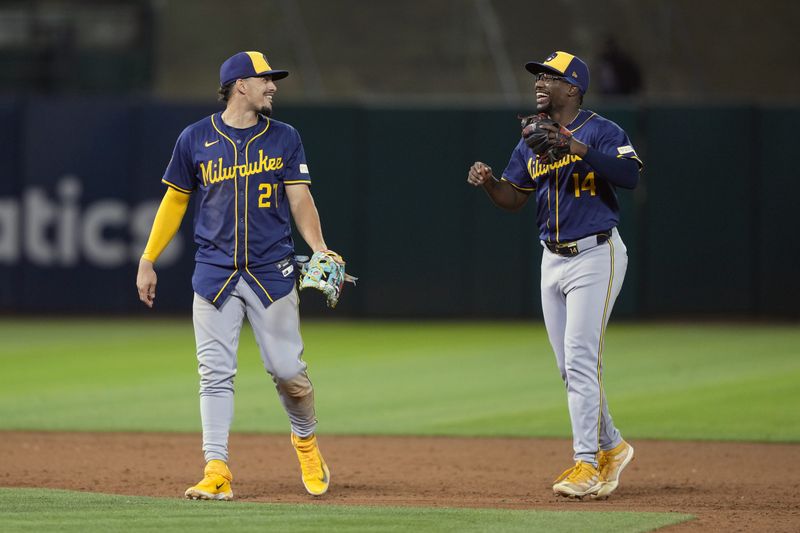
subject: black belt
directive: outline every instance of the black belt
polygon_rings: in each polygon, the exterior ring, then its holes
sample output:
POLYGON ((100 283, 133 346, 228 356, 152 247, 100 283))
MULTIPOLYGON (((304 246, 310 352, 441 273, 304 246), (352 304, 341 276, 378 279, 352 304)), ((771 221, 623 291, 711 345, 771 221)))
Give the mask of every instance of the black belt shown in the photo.
MULTIPOLYGON (((574 241, 557 243, 549 241, 544 241, 544 244, 549 251, 558 255, 565 256, 574 256, 580 253, 578 242, 591 237, 596 238, 596 245, 593 241, 589 241, 589 248, 602 244, 611 238, 611 230, 599 233, 574 241)), ((583 249, 587 249, 585 246, 583 249)))

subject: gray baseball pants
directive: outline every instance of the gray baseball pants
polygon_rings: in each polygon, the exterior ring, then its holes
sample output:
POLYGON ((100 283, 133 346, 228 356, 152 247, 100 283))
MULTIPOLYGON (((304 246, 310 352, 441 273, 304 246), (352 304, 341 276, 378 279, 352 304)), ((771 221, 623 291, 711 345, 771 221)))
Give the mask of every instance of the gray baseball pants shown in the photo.
POLYGON ((240 278, 233 292, 219 309, 195 293, 193 304, 193 319, 197 350, 198 370, 200 377, 200 405, 203 433, 203 449, 206 462, 213 459, 228 460, 228 438, 234 412, 234 380, 237 370, 237 353, 240 333, 245 316, 252 327, 264 367, 273 379, 283 406, 289 418, 291 429, 297 436, 304 437, 313 434, 317 421, 315 414, 313 389, 306 372, 307 367, 302 358, 303 344, 299 329, 299 303, 296 289, 265 308, 245 280, 240 278))
POLYGON ((541 269, 541 293, 544 321, 562 378, 566 386, 573 437, 574 459, 597 465, 597 450, 610 450, 623 440, 610 415, 602 380, 602 359, 606 328, 613 306, 622 286, 628 262, 627 249, 615 228, 609 241, 584 250, 574 256, 568 257, 557 255, 544 248, 541 269))

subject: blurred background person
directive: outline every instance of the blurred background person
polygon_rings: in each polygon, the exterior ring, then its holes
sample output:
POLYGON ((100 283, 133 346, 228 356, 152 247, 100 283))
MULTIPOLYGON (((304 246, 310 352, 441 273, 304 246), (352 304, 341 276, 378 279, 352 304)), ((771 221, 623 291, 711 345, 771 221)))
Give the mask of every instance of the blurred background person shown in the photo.
POLYGON ((641 70, 633 58, 621 49, 614 37, 607 37, 602 50, 598 58, 596 70, 600 92, 605 95, 636 95, 642 90, 642 79, 641 70))

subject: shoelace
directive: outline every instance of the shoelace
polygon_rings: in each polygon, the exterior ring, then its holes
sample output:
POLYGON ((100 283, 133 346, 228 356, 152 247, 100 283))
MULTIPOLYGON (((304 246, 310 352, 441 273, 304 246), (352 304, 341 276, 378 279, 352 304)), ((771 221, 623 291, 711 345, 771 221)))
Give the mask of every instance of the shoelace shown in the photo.
POLYGON ((555 481, 555 483, 557 483, 563 480, 569 476, 570 476, 573 471, 577 468, 577 464, 574 466, 569 468, 562 473, 555 481))
POLYGON ((556 484, 566 478, 569 483, 578 483, 584 481, 589 480, 594 474, 590 465, 582 461, 578 461, 575 466, 567 470, 556 480, 556 484))
POLYGON ((579 461, 574 470, 572 474, 568 478, 570 482, 576 483, 580 482, 587 481, 595 475, 593 471, 593 467, 587 463, 579 461))

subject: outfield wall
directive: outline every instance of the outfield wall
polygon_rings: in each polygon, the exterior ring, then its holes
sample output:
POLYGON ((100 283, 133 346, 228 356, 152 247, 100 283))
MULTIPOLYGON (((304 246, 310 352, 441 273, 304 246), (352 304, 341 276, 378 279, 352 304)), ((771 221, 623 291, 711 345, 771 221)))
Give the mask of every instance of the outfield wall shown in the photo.
MULTIPOLYGON (((539 315, 538 288, 540 248, 536 239, 533 204, 517 215, 501 212, 465 183, 466 170, 475 159, 484 160, 500 174, 518 137, 517 109, 415 108, 279 106, 275 117, 295 125, 303 137, 327 242, 348 259, 352 272, 362 278, 357 289, 348 288, 335 315, 366 317, 521 317, 539 315)), ((792 186, 797 175, 787 156, 793 126, 800 117, 800 109, 733 107, 651 107, 640 109, 596 108, 628 131, 647 167, 637 191, 618 191, 624 212, 620 230, 629 248, 630 266, 616 315, 634 317, 695 315, 769 317, 800 317, 795 301, 800 294, 800 240, 793 233, 792 215, 798 200, 792 186)), ((183 127, 217 108, 104 99, 40 99, 0 101, 0 138, 5 150, 0 190, 0 312, 115 313, 144 312, 134 290, 135 268, 163 189, 160 179, 176 138, 183 127)), ((160 261, 157 306, 169 312, 190 310, 193 246, 188 222, 160 261)), ((304 297, 304 313, 322 312, 321 298, 304 297)))

